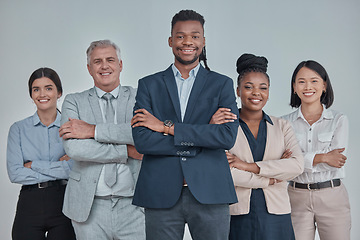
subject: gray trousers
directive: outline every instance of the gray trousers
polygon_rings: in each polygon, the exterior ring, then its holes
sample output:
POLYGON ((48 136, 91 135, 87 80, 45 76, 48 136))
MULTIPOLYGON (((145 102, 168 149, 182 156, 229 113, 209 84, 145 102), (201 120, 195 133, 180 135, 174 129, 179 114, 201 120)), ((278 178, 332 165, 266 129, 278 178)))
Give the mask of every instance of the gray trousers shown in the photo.
POLYGON ((89 218, 84 222, 78 222, 72 221, 77 240, 145 240, 145 221, 144 212, 142 208, 132 205, 132 198, 123 198, 121 199, 110 199, 106 200, 102 199, 94 199, 94 201, 89 218))
POLYGON ((183 240, 185 223, 187 223, 193 240, 223 240, 228 239, 229 235, 230 223, 229 204, 214 204, 208 205, 199 203, 193 196, 188 188, 189 187, 184 187, 180 198, 176 205, 169 209, 145 209, 146 235, 147 240, 183 240))

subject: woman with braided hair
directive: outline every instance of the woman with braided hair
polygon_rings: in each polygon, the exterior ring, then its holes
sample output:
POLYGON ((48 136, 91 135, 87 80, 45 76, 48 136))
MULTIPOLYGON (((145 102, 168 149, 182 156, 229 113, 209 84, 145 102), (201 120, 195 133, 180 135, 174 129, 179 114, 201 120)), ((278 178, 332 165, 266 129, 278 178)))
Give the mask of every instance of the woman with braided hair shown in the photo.
POLYGON ((238 82, 237 93, 241 100, 241 109, 239 109, 240 124, 235 145, 227 152, 227 156, 231 170, 239 203, 230 206, 231 219, 230 240, 240 239, 245 240, 288 240, 295 239, 291 222, 289 198, 287 192, 287 181, 303 172, 303 158, 294 133, 289 123, 285 120, 268 115, 262 110, 268 99, 270 82, 267 73, 267 58, 244 53, 237 61, 238 82))

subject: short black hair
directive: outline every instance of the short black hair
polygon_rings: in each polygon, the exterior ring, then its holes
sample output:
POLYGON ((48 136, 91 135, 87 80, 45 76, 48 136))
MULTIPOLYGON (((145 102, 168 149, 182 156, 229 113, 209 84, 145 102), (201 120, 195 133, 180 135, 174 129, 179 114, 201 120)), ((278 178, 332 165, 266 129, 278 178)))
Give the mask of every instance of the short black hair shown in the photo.
POLYGON ((300 63, 298 65, 295 69, 292 76, 291 83, 291 89, 290 106, 293 107, 298 108, 301 104, 301 100, 298 96, 294 91, 294 86, 293 86, 296 80, 296 76, 300 70, 301 68, 305 67, 310 69, 316 72, 323 80, 326 84, 326 88, 325 92, 322 93, 320 100, 321 103, 325 105, 326 108, 328 108, 333 104, 334 98, 334 94, 330 80, 328 74, 323 66, 319 63, 313 60, 306 60, 308 61, 303 61, 300 63))
POLYGON ((195 11, 193 10, 182 10, 173 16, 171 23, 171 32, 172 32, 174 25, 179 21, 199 21, 204 29, 204 24, 205 22, 204 17, 195 11))
POLYGON ((61 81, 59 76, 56 72, 56 71, 50 68, 44 67, 42 68, 40 68, 34 71, 31 75, 28 82, 28 86, 30 97, 32 97, 32 85, 35 80, 44 77, 49 78, 55 85, 59 94, 62 94, 63 92, 61 81))

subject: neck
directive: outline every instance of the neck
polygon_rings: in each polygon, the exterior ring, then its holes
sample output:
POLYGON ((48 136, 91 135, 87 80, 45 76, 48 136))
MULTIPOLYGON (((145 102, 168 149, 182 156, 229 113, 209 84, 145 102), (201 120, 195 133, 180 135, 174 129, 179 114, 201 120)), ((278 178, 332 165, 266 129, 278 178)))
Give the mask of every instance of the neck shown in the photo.
POLYGON ((320 119, 323 109, 323 108, 320 102, 319 104, 301 104, 301 111, 303 115, 307 122, 311 125, 320 119))
POLYGON ((312 104, 301 104, 301 110, 304 116, 305 115, 310 115, 321 114, 323 110, 323 107, 321 103, 319 102, 320 103, 312 104))
POLYGON ((240 115, 241 119, 246 122, 261 121, 263 117, 263 113, 262 110, 256 111, 251 111, 242 108, 239 115, 240 115))
POLYGON ((195 61, 194 63, 187 65, 182 64, 179 62, 175 60, 174 66, 178 69, 181 74, 182 78, 187 79, 189 76, 190 71, 194 68, 199 64, 199 61, 195 61))
POLYGON ((37 112, 37 113, 39 117, 41 122, 46 126, 48 126, 56 120, 57 113, 57 109, 55 108, 56 109, 51 109, 43 111, 38 109, 37 112))

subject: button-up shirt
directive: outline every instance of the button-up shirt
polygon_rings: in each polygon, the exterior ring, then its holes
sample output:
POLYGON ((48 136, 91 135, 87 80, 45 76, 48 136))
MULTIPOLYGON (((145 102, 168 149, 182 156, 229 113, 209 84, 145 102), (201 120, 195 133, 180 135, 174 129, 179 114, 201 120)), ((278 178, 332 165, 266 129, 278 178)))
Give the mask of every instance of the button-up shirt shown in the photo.
POLYGON ((178 90, 179 102, 180 100, 181 116, 183 121, 186 110, 187 105, 192 88, 195 81, 195 79, 200 67, 200 62, 198 65, 189 72, 189 77, 185 80, 181 75, 180 71, 179 71, 173 63, 172 68, 176 82, 178 90))
POLYGON ((296 134, 298 141, 303 153, 305 164, 303 173, 293 180, 300 183, 312 183, 328 181, 328 180, 345 177, 345 172, 344 167, 340 168, 332 167, 325 163, 320 163, 314 166, 313 165, 313 161, 316 154, 320 154, 327 153, 335 149, 345 148, 345 150, 342 154, 346 155, 348 143, 348 118, 343 114, 333 110, 327 109, 323 105, 323 111, 320 119, 311 125, 306 120, 301 111, 301 107, 292 113, 282 117, 292 124, 293 129, 296 134))
POLYGON ((72 160, 64 161, 59 161, 60 158, 65 155, 62 143, 62 139, 59 135, 60 121, 61 116, 57 112, 56 120, 48 126, 46 126, 41 122, 37 112, 34 115, 20 121, 14 123, 10 128, 8 136, 7 149, 7 170, 11 182, 28 185, 59 179, 68 179, 69 174, 72 163, 72 160), (24 167, 24 163, 28 162, 32 161, 31 168, 24 167))
MULTIPOLYGON (((105 164, 104 163, 99 179, 95 195, 97 196, 101 196, 114 195, 127 197, 129 196, 133 196, 134 188, 134 183, 133 179, 132 174, 127 164, 117 164, 117 181, 112 188, 108 187, 104 180, 105 174, 104 168, 105 164)), ((107 93, 99 88, 95 87, 95 90, 98 97, 103 120, 106 123, 106 115, 105 117, 106 110, 105 108, 106 104, 106 100, 101 97, 107 93)), ((109 93, 115 97, 111 102, 114 110, 115 110, 114 123, 117 124, 117 105, 118 97, 120 89, 120 85, 109 93)), ((95 128, 95 135, 94 139, 97 140, 96 135, 96 126, 95 128)))

